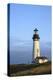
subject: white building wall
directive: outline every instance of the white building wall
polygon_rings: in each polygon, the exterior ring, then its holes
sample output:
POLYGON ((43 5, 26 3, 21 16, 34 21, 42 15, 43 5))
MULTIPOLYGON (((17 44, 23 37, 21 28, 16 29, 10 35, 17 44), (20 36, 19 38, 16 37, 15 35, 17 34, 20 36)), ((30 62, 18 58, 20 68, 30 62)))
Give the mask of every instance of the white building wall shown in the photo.
POLYGON ((43 59, 39 59, 39 63, 43 63, 48 62, 48 59, 44 59, 43 61, 43 59))
POLYGON ((39 42, 40 41, 36 40, 34 41, 33 42, 33 56, 35 60, 36 57, 40 57, 40 47, 39 42))

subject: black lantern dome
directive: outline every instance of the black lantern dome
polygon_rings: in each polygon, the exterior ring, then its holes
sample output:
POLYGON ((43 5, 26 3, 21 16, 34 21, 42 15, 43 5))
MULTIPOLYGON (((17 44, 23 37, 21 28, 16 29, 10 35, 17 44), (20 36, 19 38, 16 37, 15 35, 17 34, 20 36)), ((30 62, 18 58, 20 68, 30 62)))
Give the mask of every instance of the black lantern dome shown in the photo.
POLYGON ((37 34, 38 29, 36 27, 34 31, 35 32, 33 36, 33 40, 37 40, 35 39, 39 40, 40 39, 39 34, 37 34))

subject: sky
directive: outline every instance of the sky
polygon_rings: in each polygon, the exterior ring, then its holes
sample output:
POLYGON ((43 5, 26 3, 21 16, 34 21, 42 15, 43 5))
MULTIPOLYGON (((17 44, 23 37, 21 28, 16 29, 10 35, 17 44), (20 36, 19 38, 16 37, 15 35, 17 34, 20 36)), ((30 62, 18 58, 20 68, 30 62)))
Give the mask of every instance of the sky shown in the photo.
MULTIPOLYGON (((17 57, 21 57, 19 59, 21 58, 22 59, 24 58, 21 56, 25 55, 26 58, 26 54, 30 56, 32 56, 33 41, 32 37, 33 37, 35 27, 36 29, 37 27, 40 38, 40 45, 42 50, 45 49, 49 51, 51 50, 51 6, 46 6, 34 5, 20 4, 10 4, 10 53, 12 58, 13 58, 12 55, 16 56, 15 55, 15 51, 17 53, 17 57), (27 54, 28 53, 30 54, 27 54)), ((49 56, 52 54, 47 54, 45 55, 49 56)), ((15 63, 15 60, 14 61, 15 63)))

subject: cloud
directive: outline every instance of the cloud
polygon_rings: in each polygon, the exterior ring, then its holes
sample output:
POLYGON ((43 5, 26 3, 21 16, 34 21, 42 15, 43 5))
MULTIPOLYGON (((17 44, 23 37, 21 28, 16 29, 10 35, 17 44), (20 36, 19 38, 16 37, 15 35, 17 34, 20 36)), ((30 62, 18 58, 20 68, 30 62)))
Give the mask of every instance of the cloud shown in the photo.
POLYGON ((33 44, 31 40, 25 40, 17 39, 13 39, 15 40, 11 40, 10 45, 10 49, 13 50, 17 50, 15 49, 20 50, 24 50, 31 49, 31 48, 33 44))
POLYGON ((32 41, 30 40, 15 40, 13 44, 15 46, 31 46, 32 45, 32 41))
MULTIPOLYGON (((10 48, 11 50, 18 51, 30 51, 31 50, 32 52, 33 48, 33 41, 29 40, 23 40, 19 39, 15 39, 12 41, 11 39, 11 43, 10 46, 11 44, 10 48)), ((50 50, 51 48, 51 42, 40 42, 40 46, 41 50, 47 50, 45 49, 50 50), (43 47, 43 45, 44 45, 44 46, 43 47)))

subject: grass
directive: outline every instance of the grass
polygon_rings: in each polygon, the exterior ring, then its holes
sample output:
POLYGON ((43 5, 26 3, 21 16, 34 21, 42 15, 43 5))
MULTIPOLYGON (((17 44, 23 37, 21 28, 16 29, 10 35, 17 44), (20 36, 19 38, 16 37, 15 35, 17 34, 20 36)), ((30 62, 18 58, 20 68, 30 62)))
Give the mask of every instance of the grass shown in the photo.
POLYGON ((46 74, 51 74, 51 62, 46 62, 48 63, 40 64, 18 64, 10 65, 10 71, 9 69, 10 73, 10 76, 22 76, 29 75, 33 75, 46 74))

